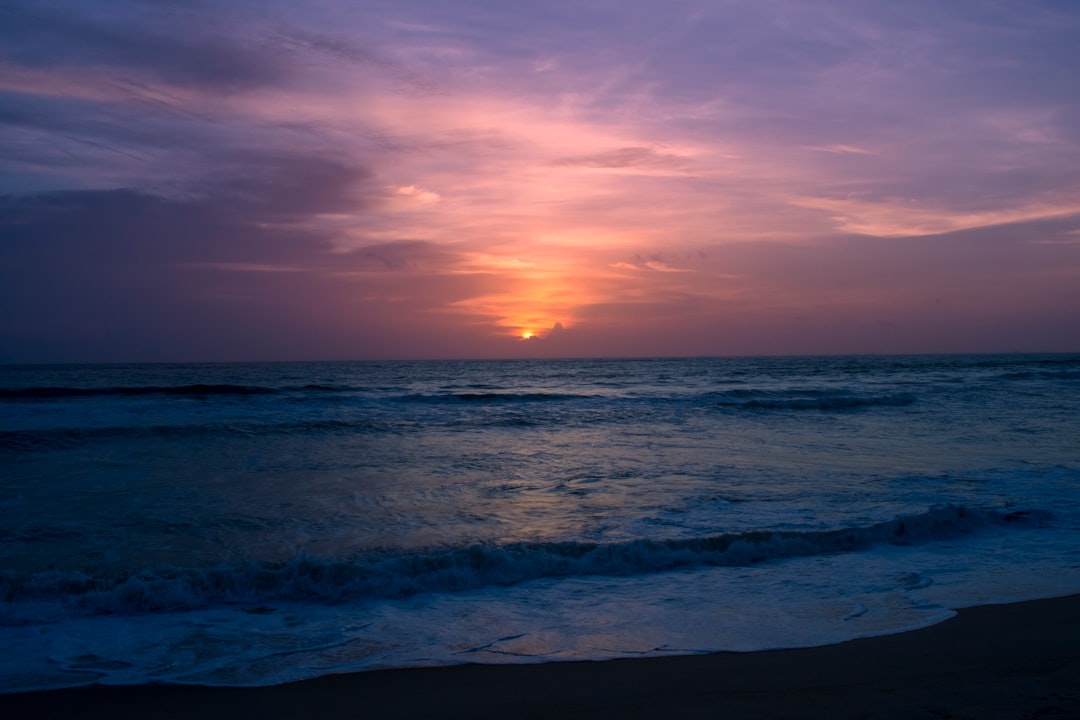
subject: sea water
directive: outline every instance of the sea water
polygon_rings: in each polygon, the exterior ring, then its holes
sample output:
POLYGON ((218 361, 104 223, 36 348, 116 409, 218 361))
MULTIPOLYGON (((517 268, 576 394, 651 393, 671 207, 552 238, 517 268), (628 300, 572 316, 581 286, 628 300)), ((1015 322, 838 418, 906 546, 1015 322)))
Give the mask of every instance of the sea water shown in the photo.
POLYGON ((919 627, 945 619, 959 606, 1080 593, 1080 356, 1075 355, 296 363, 0 367, 0 690, 9 691, 100 683, 270 684, 353 670, 475 662, 540 662, 806 646, 919 627))

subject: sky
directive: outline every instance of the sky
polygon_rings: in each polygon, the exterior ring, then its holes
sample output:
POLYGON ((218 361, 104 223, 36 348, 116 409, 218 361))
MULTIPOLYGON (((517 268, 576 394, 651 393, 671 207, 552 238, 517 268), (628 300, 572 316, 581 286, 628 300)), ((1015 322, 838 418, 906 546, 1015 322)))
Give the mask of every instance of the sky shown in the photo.
POLYGON ((1080 4, 1069 0, 537 0, 519 3, 502 0, 3 0, 0 20, 0 362, 198 361, 1080 351, 1080 4))

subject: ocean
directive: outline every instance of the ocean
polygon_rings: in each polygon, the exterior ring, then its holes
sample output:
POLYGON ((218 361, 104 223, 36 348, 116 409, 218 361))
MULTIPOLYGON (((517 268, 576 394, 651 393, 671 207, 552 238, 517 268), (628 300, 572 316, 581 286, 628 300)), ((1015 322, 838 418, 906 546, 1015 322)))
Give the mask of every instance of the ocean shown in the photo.
POLYGON ((254 687, 355 670, 463 663, 548 662, 809 646, 916 628, 944 620, 962 606, 1080 593, 1080 355, 951 356, 0 366, 0 691, 157 682, 254 687))

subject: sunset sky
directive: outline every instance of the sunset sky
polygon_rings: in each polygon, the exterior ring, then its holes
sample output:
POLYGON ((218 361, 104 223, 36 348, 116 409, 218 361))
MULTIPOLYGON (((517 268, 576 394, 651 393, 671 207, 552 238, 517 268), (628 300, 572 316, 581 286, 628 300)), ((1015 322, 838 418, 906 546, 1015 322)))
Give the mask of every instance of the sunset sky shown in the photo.
POLYGON ((0 13, 0 362, 1080 351, 1080 2, 1025 0, 572 0, 214 0, 4 0, 0 13))

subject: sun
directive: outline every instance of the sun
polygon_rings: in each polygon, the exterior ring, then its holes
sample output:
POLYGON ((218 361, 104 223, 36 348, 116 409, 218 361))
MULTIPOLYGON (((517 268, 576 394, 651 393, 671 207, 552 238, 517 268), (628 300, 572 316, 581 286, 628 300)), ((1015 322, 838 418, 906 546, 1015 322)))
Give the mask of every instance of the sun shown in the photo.
POLYGON ((521 338, 524 340, 528 340, 535 337, 534 333, 530 331, 526 331, 522 333, 521 338))

